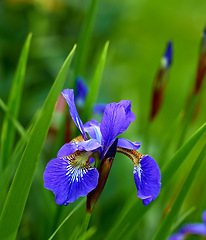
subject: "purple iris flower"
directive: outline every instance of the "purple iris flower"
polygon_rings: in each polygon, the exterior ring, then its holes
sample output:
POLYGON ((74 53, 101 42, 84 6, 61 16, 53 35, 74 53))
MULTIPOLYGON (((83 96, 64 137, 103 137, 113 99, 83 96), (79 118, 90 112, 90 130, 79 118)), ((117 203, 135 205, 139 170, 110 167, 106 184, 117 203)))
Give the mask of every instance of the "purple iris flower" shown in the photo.
POLYGON ((85 82, 84 82, 82 78, 78 77, 76 79, 76 83, 75 90, 76 88, 75 94, 75 98, 74 96, 75 102, 78 108, 82 108, 84 105, 86 98, 86 97, 88 93, 88 87, 85 82))
MULTIPOLYGON (((88 87, 84 81, 81 77, 77 77, 79 78, 76 78, 76 84, 75 89, 76 89, 74 97, 75 101, 75 103, 78 109, 82 109, 85 103, 88 92, 88 87)), ((103 114, 104 110, 106 106, 106 104, 104 103, 98 103, 94 105, 93 109, 93 113, 96 114, 103 114)))
POLYGON ((185 239, 186 236, 191 234, 200 235, 206 237, 206 211, 204 211, 202 215, 203 223, 192 223, 184 225, 179 231, 168 238, 168 240, 181 240, 185 239))
POLYGON ((134 179, 138 191, 137 196, 143 200, 143 204, 146 205, 152 201, 158 196, 161 186, 161 176, 159 168, 157 164, 153 158, 147 155, 143 155, 136 151, 140 147, 140 143, 134 142, 121 138, 115 139, 118 135, 124 132, 135 119, 135 115, 131 110, 131 101, 127 100, 123 100, 118 103, 111 103, 106 105, 102 119, 100 124, 95 120, 89 121, 83 125, 76 108, 74 100, 74 92, 70 89, 65 89, 62 93, 68 104, 71 117, 76 125, 80 129, 81 136, 74 139, 69 143, 64 144, 57 154, 57 158, 50 161, 47 165, 43 176, 45 188, 52 190, 55 195, 55 200, 57 204, 67 204, 74 201, 81 196, 85 196, 97 187, 99 177, 99 173, 97 169, 91 165, 91 160, 95 154, 97 155, 101 166, 101 162, 104 163, 104 160, 110 147, 114 142, 117 146, 116 151, 124 154, 130 158, 134 164, 134 179))

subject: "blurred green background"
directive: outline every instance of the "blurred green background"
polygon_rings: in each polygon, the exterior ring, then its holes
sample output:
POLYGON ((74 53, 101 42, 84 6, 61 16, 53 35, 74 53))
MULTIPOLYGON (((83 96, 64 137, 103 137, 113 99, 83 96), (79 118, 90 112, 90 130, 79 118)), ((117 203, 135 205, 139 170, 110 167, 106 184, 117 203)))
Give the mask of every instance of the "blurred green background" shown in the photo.
MULTIPOLYGON (((117 102, 123 99, 132 100, 132 109, 136 116, 136 120, 123 135, 132 141, 142 141, 141 153, 152 155, 160 165, 168 161, 176 149, 176 142, 178 131, 177 124, 194 84, 199 52, 200 41, 206 21, 206 0, 171 0, 167 1, 159 0, 155 1, 147 0, 99 0, 95 16, 91 39, 89 45, 85 67, 79 74, 89 84, 100 54, 106 41, 110 41, 107 58, 97 102, 117 102), (162 107, 157 117, 153 123, 148 125, 153 82, 168 40, 173 41, 174 55, 169 80, 166 86, 165 95, 162 107), (166 140, 171 139, 172 144, 165 145, 166 140), (169 130, 173 127, 174 131, 169 130)), ((33 33, 26 74, 19 117, 20 123, 26 128, 35 114, 43 104, 51 86, 64 60, 74 43, 78 43, 83 26, 88 12, 90 1, 86 0, 27 0, 1 0, 0 8, 0 97, 7 102, 14 73, 23 44, 29 32, 33 33)), ((53 193, 43 188, 42 171, 48 161, 55 157, 51 150, 55 144, 55 139, 51 142, 47 141, 41 156, 40 165, 33 183, 18 235, 18 239, 47 239, 58 224, 68 213, 76 203, 71 204, 67 207, 55 205, 53 193), (60 216, 56 215, 57 208, 61 209, 60 216)), ((104 239, 105 232, 109 232, 116 221, 123 206, 136 196, 136 190, 133 178, 133 165, 127 158, 117 154, 107 183, 93 213, 90 225, 98 229, 91 239, 104 239)), ((137 231, 133 232, 131 239, 151 239, 162 216, 164 208, 169 204, 169 199, 173 196, 185 173, 184 165, 170 186, 161 193, 161 199, 156 203, 156 207, 151 209, 140 222, 137 231)), ((204 84, 201 93, 201 99, 197 118, 191 123, 187 133, 186 139, 206 121, 206 89, 204 84)), ((55 239, 72 239, 71 231, 81 225, 84 206, 65 225, 55 239)), ((184 206, 187 209, 197 205, 204 188, 204 177, 200 176, 198 185, 194 187, 184 206)), ((206 207, 203 201, 198 209, 187 221, 200 221, 201 212, 206 207)), ((134 210, 127 222, 132 227, 136 220, 134 210)), ((0 126, 2 126, 4 113, 0 110, 0 126)), ((65 87, 73 87, 72 83, 68 81, 65 87)), ((73 76, 71 71, 69 76, 73 76)))

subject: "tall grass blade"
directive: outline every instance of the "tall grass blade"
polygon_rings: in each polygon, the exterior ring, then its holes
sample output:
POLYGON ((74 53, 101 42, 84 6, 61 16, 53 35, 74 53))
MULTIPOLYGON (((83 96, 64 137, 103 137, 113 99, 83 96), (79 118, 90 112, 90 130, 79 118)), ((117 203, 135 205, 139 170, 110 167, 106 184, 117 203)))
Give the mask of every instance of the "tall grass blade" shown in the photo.
POLYGON ((0 239, 8 239, 10 240, 15 239, 17 232, 28 196, 32 181, 41 151, 48 131, 55 105, 59 95, 64 83, 76 46, 75 46, 70 53, 63 65, 53 85, 43 106, 40 114, 35 124, 30 138, 22 156, 11 186, 0 218, 0 239))
POLYGON ((80 208, 83 204, 84 202, 85 204, 86 198, 85 198, 80 201, 80 202, 69 214, 61 223, 59 226, 54 232, 48 240, 52 240, 57 233, 68 219, 73 215, 76 210, 80 208))
POLYGON ((109 44, 108 40, 105 45, 101 55, 95 72, 94 72, 88 94, 87 96, 83 114, 83 122, 86 122, 89 118, 92 112, 92 108, 97 98, 100 86, 101 79, 104 68, 105 63, 106 59, 107 52, 109 44))
MULTIPOLYGON (((19 60, 15 75, 14 77, 10 94, 8 101, 8 111, 13 114, 13 118, 17 118, 18 116, 20 105, 23 86, 25 75, 27 61, 30 45, 32 34, 30 33, 27 38, 23 47, 19 60)), ((11 120, 8 115, 6 113, 3 123, 1 138, 1 169, 3 170, 7 164, 11 157, 10 156, 14 140, 15 134, 15 128, 11 120)))
POLYGON ((176 198, 173 203, 169 212, 164 219, 157 232, 154 238, 154 240, 158 240, 160 239, 162 240, 167 239, 170 233, 170 231, 176 219, 184 201, 192 185, 195 181, 197 176, 198 171, 204 159, 206 150, 206 146, 205 144, 202 150, 194 164, 184 183, 181 188, 176 198))
POLYGON ((16 130, 17 130, 21 137, 25 138, 25 134, 26 134, 24 129, 23 127, 17 119, 13 117, 13 116, 9 111, 8 107, 7 106, 1 98, 0 99, 0 106, 4 112, 8 115, 8 117, 12 123, 16 130))
POLYGON ((96 10, 98 4, 98 0, 91 0, 90 7, 87 16, 85 20, 85 23, 83 27, 79 42, 78 43, 76 55, 75 59, 74 70, 74 77, 83 74, 88 50, 89 48, 89 44, 91 37, 92 30, 95 16, 96 10))

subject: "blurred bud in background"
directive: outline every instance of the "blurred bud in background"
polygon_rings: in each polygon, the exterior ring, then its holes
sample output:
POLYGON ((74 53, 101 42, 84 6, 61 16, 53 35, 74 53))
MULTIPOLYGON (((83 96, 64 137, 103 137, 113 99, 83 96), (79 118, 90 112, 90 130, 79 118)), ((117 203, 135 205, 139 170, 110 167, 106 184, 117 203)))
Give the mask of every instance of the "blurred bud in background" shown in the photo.
POLYGON ((196 80, 194 90, 194 94, 198 94, 203 84, 204 79, 206 71, 206 26, 203 33, 202 41, 200 47, 200 54, 198 64, 196 76, 196 80))
POLYGON ((155 79, 153 87, 152 95, 152 99, 150 117, 151 122, 155 117, 159 111, 162 104, 165 88, 169 73, 172 60, 173 51, 172 47, 172 43, 173 42, 169 41, 164 55, 162 59, 161 60, 161 64, 155 79))

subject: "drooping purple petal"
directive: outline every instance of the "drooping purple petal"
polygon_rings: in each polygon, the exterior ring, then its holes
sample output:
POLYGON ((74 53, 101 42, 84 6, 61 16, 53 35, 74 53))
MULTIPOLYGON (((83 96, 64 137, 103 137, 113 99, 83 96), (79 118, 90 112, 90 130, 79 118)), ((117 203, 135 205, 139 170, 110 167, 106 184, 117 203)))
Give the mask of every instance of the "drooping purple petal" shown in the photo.
POLYGON ((135 116, 131 111, 131 102, 129 101, 124 101, 124 100, 119 103, 112 103, 107 105, 104 112, 101 122, 100 126, 100 130, 102 134, 103 142, 104 142, 105 150, 111 145, 113 139, 118 135, 124 132, 129 126, 131 122, 135 120, 135 116))
POLYGON ((74 99, 74 91, 71 89, 66 89, 62 91, 62 94, 63 96, 66 100, 69 106, 69 108, 70 114, 74 122, 79 129, 85 141, 86 139, 87 141, 87 137, 83 127, 83 124, 80 118, 79 117, 75 104, 74 99))
POLYGON ((103 114, 106 106, 107 104, 102 103, 98 103, 94 105, 93 109, 93 113, 98 114, 103 114))
POLYGON ((156 162, 153 158, 147 155, 145 155, 141 158, 139 166, 135 165, 133 175, 134 173, 134 178, 137 189, 137 197, 143 199, 143 205, 147 205, 157 197, 160 191, 161 185, 160 180, 161 182, 161 177, 160 170, 157 163, 156 162))
POLYGON ((74 97, 76 105, 78 106, 76 107, 82 108, 84 105, 85 101, 88 91, 88 87, 85 82, 84 82, 82 78, 78 77, 76 80, 76 86, 75 97, 74 97))
POLYGON ((141 145, 141 143, 136 142, 132 142, 126 139, 122 138, 118 138, 118 147, 130 149, 135 150, 139 149, 141 145))
POLYGON ((100 124, 95 120, 92 120, 88 121, 88 122, 84 124, 84 129, 89 135, 92 139, 96 139, 100 144, 102 141, 102 135, 100 131, 100 124))
POLYGON ((67 205, 69 203, 74 201, 81 196, 84 197, 96 187, 98 183, 99 174, 97 170, 89 165, 88 159, 93 154, 90 152, 79 152, 79 155, 76 153, 67 157, 61 158, 57 158, 52 160, 48 163, 43 176, 44 182, 44 187, 50 190, 52 190, 55 195, 55 200, 57 204, 63 204, 67 205))

